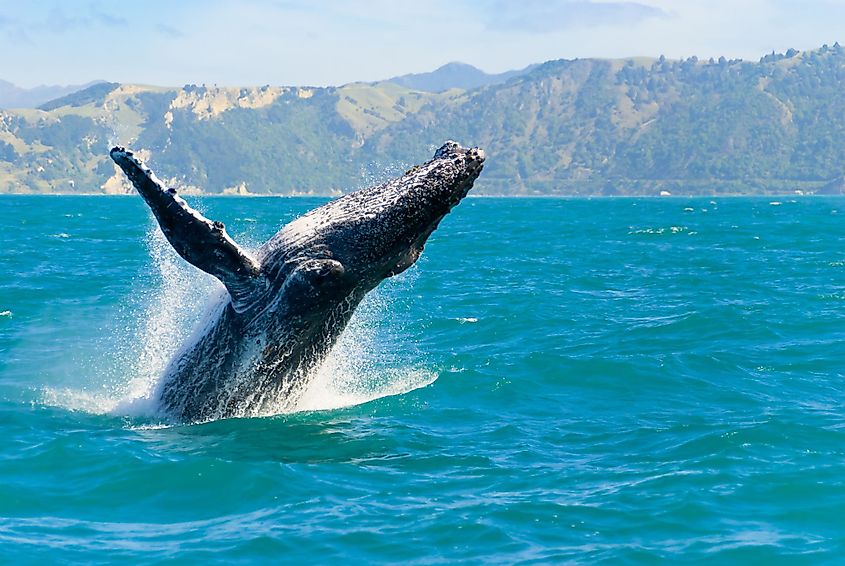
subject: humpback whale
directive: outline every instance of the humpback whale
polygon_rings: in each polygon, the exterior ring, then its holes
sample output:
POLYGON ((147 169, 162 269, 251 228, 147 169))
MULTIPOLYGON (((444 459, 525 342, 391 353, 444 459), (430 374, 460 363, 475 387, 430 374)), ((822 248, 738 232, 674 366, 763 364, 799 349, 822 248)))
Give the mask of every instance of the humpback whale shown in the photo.
POLYGON ((464 198, 481 171, 486 156, 480 148, 464 148, 450 140, 435 152, 433 159, 384 184, 352 192, 315 209, 289 223, 253 253, 241 248, 227 233, 222 222, 211 221, 192 208, 126 148, 116 147, 109 152, 151 209, 168 241, 183 259, 222 282, 227 291, 204 326, 170 361, 154 393, 165 417, 183 422, 199 422, 231 417, 260 415, 300 391, 309 373, 326 357, 364 296, 386 278, 401 273, 417 261, 426 242, 441 220, 464 198))

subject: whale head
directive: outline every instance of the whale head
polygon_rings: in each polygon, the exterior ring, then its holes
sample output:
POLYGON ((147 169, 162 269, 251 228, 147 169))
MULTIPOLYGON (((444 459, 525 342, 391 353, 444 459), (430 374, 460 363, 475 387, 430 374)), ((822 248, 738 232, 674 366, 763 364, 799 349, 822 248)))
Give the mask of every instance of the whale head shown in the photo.
POLYGON ((407 171, 403 176, 380 185, 353 192, 314 210, 287 225, 275 238, 271 247, 285 250, 285 259, 298 258, 298 269, 304 270, 319 286, 337 294, 354 289, 366 293, 384 279, 402 272, 418 261, 427 240, 445 216, 465 197, 482 170, 485 159, 483 149, 465 148, 450 140, 436 151, 432 159, 407 171))
POLYGON ((430 161, 412 168, 401 177, 383 184, 347 195, 315 211, 315 216, 326 216, 326 222, 322 224, 323 244, 331 251, 333 258, 341 264, 347 277, 356 285, 368 290, 384 279, 402 272, 415 263, 420 256, 427 240, 442 220, 466 195, 481 172, 485 158, 484 151, 477 148, 464 148, 455 142, 449 141, 437 150, 430 161))

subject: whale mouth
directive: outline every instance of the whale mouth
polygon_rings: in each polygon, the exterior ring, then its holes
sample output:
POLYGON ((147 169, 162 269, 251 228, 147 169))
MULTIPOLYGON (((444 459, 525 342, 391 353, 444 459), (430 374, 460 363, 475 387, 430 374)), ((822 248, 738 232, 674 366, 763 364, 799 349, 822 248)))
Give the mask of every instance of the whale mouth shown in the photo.
POLYGON ((449 211, 465 198, 482 171, 486 157, 485 152, 476 146, 475 148, 464 150, 463 158, 467 160, 466 171, 466 178, 461 182, 453 193, 449 203, 449 211))
POLYGON ((486 154, 484 150, 478 147, 475 147, 468 150, 467 154, 469 158, 473 161, 477 162, 479 166, 483 164, 486 159, 486 154))
POLYGON ((474 147, 469 149, 465 150, 464 157, 467 161, 467 170, 470 181, 471 184, 480 174, 483 168, 486 158, 486 154, 482 148, 474 147))
POLYGON ((405 271, 413 265, 414 265, 421 255, 424 247, 425 238, 421 238, 422 241, 415 242, 400 258, 388 274, 387 277, 393 277, 405 271))

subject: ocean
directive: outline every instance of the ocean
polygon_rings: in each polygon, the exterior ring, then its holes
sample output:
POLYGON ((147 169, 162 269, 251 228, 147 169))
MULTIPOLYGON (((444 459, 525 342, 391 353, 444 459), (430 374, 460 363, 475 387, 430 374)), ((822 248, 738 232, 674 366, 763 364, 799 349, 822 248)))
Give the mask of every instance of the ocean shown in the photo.
MULTIPOLYGON (((363 304, 341 341, 290 413, 177 427, 159 420, 145 395, 220 288, 208 277, 183 262, 162 239, 140 197, 5 196, 0 199, 0 560, 5 563, 199 562, 222 563, 651 563, 655 562, 834 563, 845 559, 845 199, 813 197, 746 198, 466 199, 443 221, 416 266, 379 287, 363 304)), ((207 216, 224 221, 236 240, 255 247, 290 219, 324 201, 306 198, 208 198, 191 199, 207 216)))

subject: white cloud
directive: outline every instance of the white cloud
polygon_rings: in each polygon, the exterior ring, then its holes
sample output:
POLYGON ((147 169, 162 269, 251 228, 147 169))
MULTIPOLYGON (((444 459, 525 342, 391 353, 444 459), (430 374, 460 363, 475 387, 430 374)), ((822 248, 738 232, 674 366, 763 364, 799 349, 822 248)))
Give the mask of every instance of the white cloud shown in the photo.
POLYGON ((666 13, 659 8, 641 3, 624 1, 602 2, 583 0, 523 0, 518 3, 507 0, 494 0, 483 17, 490 29, 544 33, 581 28, 635 24, 650 18, 665 17, 666 13))
POLYGON ((302 0, 194 1, 147 0, 136 4, 89 4, 72 10, 56 0, 28 3, 0 0, 0 51, 5 55, 1 77, 25 86, 41 83, 78 83, 97 78, 127 82, 178 85, 186 83, 249 84, 337 84, 358 80, 374 80, 399 74, 429 70, 452 60, 466 61, 493 73, 556 58, 648 56, 724 56, 756 59, 768 52, 819 47, 823 43, 845 42, 840 23, 845 20, 845 0, 521 0, 429 0, 423 3, 388 0, 307 1, 302 0))

